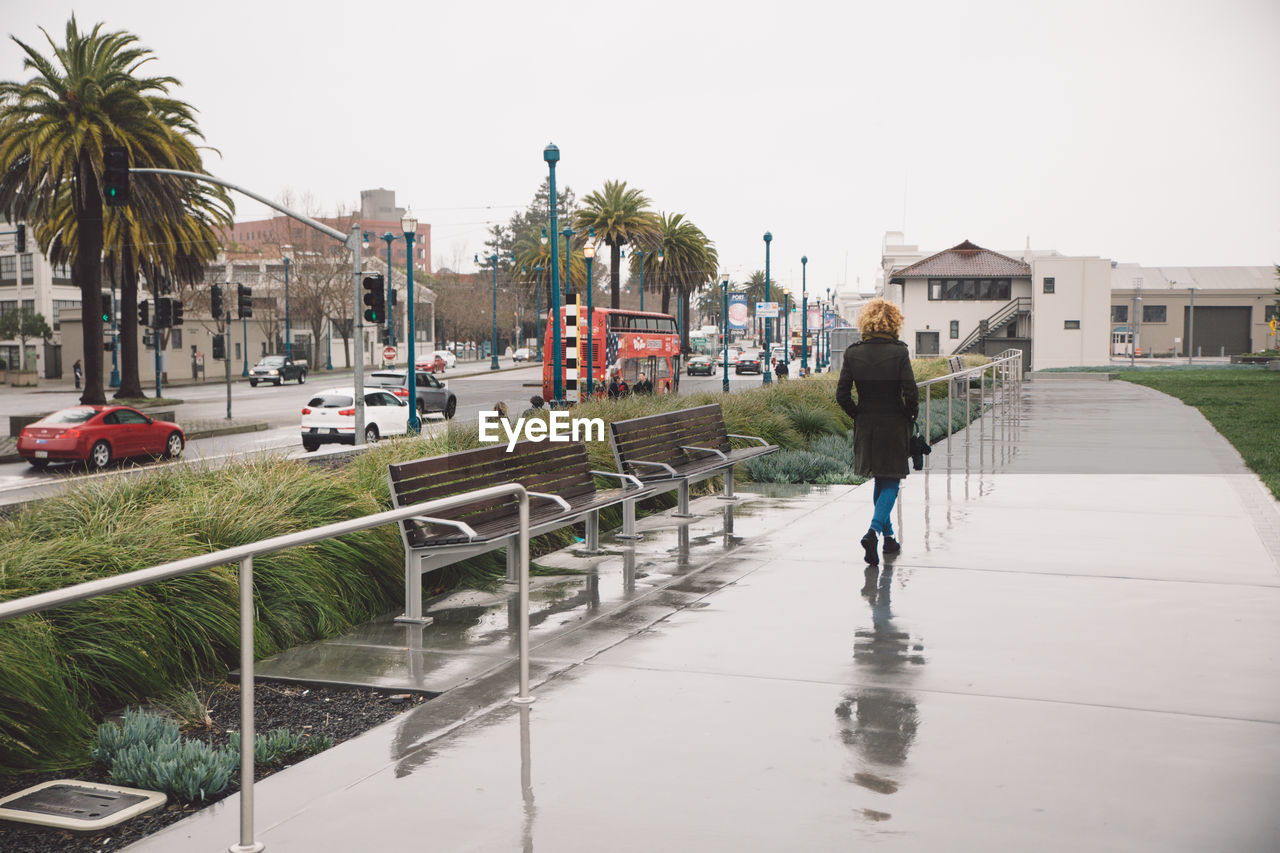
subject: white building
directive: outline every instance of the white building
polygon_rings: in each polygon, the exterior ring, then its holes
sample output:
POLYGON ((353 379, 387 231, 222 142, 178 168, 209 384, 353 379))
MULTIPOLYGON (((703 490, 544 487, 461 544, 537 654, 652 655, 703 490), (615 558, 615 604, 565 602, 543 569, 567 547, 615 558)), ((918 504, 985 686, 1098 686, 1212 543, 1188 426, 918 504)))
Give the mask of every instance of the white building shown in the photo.
POLYGON ((902 232, 885 233, 877 294, 902 306, 906 320, 902 334, 914 356, 945 356, 973 351, 991 356, 1011 347, 1023 349, 1029 369, 1106 365, 1113 355, 1127 355, 1131 346, 1142 356, 1203 355, 1230 355, 1262 349, 1270 342, 1267 322, 1274 314, 1274 269, 1265 267, 1163 268, 1124 264, 1096 256, 1066 256, 1052 250, 991 251, 967 241, 931 254, 904 242, 902 232), (1136 329, 1130 326, 1131 315, 1139 321, 1136 329))
MULTIPOLYGON (((72 282, 70 268, 52 266, 45 256, 34 250, 34 239, 28 226, 26 252, 16 252, 15 235, 16 224, 0 218, 0 314, 26 309, 43 316, 55 333, 49 342, 26 340, 25 364, 28 370, 35 370, 41 377, 56 378, 62 375, 64 366, 60 345, 63 338, 61 316, 64 311, 71 312, 78 319, 80 312, 80 290, 72 282)), ((21 358, 21 343, 17 340, 0 341, 0 358, 8 369, 17 369, 21 358)), ((65 369, 69 371, 70 360, 65 369)))

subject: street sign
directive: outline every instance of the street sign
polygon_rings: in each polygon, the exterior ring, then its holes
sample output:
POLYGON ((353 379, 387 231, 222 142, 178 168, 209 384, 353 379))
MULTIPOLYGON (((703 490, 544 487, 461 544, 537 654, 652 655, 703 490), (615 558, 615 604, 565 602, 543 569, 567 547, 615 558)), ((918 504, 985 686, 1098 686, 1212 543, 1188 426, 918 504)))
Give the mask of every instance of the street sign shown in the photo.
POLYGON ((383 360, 392 364, 396 359, 397 355, 397 347, 389 345, 384 347, 383 352, 383 360))
POLYGON ((1269 325, 1270 329, 1273 334, 1277 332, 1278 327, 1278 323, 1277 318, 1274 317, 1270 320, 1269 325))
POLYGON ((756 302, 756 316, 764 318, 777 318, 779 315, 779 303, 775 302, 756 302))

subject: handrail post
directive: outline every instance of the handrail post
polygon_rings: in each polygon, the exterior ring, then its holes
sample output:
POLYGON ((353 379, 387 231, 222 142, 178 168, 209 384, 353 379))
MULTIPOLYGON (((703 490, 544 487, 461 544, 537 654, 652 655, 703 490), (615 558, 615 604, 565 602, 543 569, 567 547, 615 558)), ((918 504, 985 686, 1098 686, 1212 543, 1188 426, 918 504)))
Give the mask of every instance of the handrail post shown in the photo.
POLYGON ((240 843, 229 847, 229 853, 259 853, 265 849, 265 844, 254 840, 254 794, 255 752, 254 701, 254 620, 253 597, 253 556, 249 555, 241 559, 239 571, 239 603, 241 626, 241 675, 240 682, 241 714, 241 742, 240 843))
POLYGON ((537 698, 529 695, 529 579, 530 545, 529 494, 521 487, 517 486, 519 529, 518 541, 519 555, 519 594, 520 606, 519 629, 519 693, 511 700, 518 705, 529 705, 537 698))
MULTIPOLYGON (((931 428, 931 392, 932 384, 926 384, 926 393, 925 410, 926 414, 925 437, 926 443, 931 445, 932 441, 931 428)), ((927 473, 929 467, 929 458, 927 453, 924 458, 924 467, 927 473)))

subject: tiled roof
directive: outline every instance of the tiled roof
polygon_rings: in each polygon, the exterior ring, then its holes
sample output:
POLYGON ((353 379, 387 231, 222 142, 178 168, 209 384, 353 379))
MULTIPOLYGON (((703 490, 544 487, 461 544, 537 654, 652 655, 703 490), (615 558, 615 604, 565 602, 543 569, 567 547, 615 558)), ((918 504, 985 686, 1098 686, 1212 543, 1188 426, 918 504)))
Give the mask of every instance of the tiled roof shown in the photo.
POLYGON ((967 240, 956 246, 920 260, 892 274, 890 278, 919 277, 948 277, 952 278, 977 277, 1030 277, 1032 268, 1026 263, 978 246, 967 240))

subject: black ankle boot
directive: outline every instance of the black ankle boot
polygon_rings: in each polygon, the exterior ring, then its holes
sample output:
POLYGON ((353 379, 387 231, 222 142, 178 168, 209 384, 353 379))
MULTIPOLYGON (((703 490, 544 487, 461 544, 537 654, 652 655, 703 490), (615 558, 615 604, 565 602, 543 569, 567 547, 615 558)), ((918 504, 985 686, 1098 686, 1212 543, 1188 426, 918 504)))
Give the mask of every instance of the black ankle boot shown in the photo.
POLYGON ((883 550, 886 555, 895 554, 899 553, 901 550, 901 545, 892 536, 885 536, 883 546, 883 550))
POLYGON ((870 565, 876 565, 880 562, 877 553, 877 533, 873 530, 869 530, 860 541, 865 553, 865 562, 870 565))

